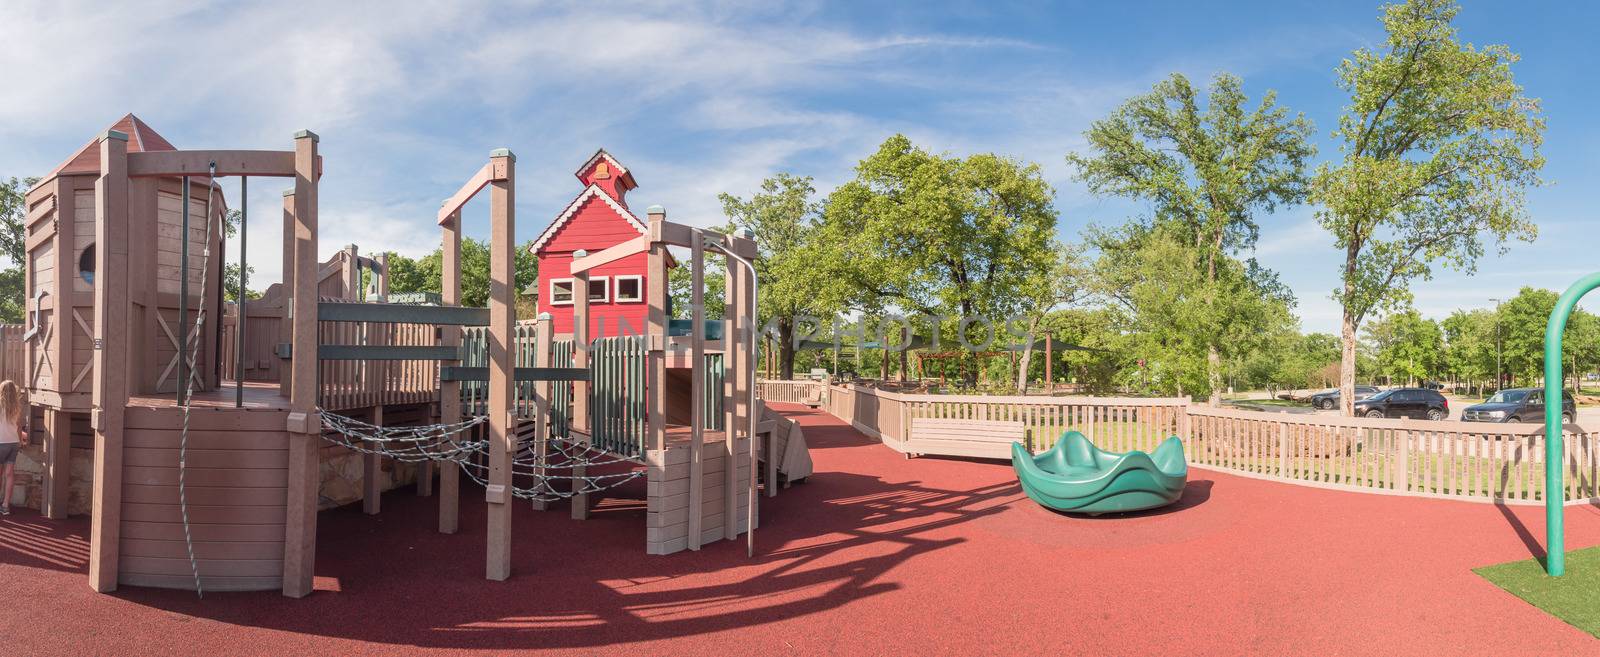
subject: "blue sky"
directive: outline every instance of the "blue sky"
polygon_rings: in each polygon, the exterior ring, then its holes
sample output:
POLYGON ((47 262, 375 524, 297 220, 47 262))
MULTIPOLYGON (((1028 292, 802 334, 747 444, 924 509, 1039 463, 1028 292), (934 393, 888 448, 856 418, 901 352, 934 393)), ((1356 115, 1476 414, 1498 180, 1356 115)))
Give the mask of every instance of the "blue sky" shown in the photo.
MULTIPOLYGON (((1061 238, 1073 241, 1088 223, 1115 223, 1144 211, 1138 203, 1094 198, 1072 179, 1063 154, 1080 148, 1088 124, 1175 70, 1202 81, 1220 70, 1241 75, 1252 98, 1274 88, 1282 104, 1315 120, 1320 162, 1338 153, 1328 136, 1345 101, 1332 70, 1352 49, 1382 41, 1376 2, 1060 2, 854 3, 517 3, 488 8, 471 3, 124 3, 28 2, 0 9, 0 65, 11 77, 0 96, 0 176, 41 175, 125 112, 136 113, 180 148, 288 149, 290 134, 304 127, 320 133, 326 164, 321 194, 323 254, 346 243, 419 255, 437 246, 434 210, 496 147, 508 146, 519 155, 518 237, 532 238, 580 190, 569 172, 602 145, 633 170, 641 186, 628 199, 636 208, 660 202, 674 220, 703 225, 721 223, 717 193, 750 194, 763 177, 782 170, 815 177, 823 193, 850 177, 852 165, 895 131, 930 149, 958 154, 990 151, 1041 164, 1056 190, 1061 238)), ((1546 176, 1552 184, 1528 194, 1540 238, 1484 259, 1474 278, 1448 271, 1415 286, 1418 308, 1431 317, 1513 295, 1523 284, 1557 288, 1600 266, 1593 244, 1598 224, 1588 196, 1600 185, 1600 104, 1593 37, 1600 4, 1495 2, 1467 1, 1457 25, 1469 43, 1506 43, 1524 59, 1513 71, 1532 97, 1542 98, 1548 122, 1546 176)), ((1331 300, 1340 256, 1304 206, 1265 217, 1257 256, 1295 290, 1305 330, 1334 331, 1339 313, 1331 300)), ((251 187, 251 258, 262 284, 278 279, 278 184, 263 181, 251 187)), ((486 236, 486 202, 467 208, 469 235, 486 236)))

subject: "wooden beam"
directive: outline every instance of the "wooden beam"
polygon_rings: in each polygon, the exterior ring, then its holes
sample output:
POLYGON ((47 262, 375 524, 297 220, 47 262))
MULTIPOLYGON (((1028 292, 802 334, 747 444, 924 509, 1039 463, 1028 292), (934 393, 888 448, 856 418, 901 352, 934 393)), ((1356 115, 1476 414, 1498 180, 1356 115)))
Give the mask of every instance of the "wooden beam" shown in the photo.
POLYGON ((325 302, 318 305, 318 320, 325 322, 357 322, 406 323, 463 326, 488 326, 489 314, 487 308, 479 308, 452 306, 430 306, 378 303, 360 303, 325 302))
MULTIPOLYGON (((442 223, 441 260, 441 303, 447 306, 458 306, 461 297, 460 266, 461 235, 460 214, 457 210, 442 223)), ((439 532, 451 535, 457 531, 459 522, 459 490, 460 466, 452 464, 441 468, 439 479, 439 532)), ((451 424, 461 421, 461 387, 458 381, 442 381, 440 385, 440 418, 442 423, 451 424)), ((440 327, 442 345, 459 348, 461 341, 461 329, 455 326, 440 327)))
MULTIPOLYGON (((54 279, 47 300, 54 304, 49 321, 56 325, 44 344, 52 367, 52 387, 63 394, 72 393, 71 378, 77 370, 72 347, 72 336, 78 329, 72 326, 71 314, 74 296, 74 281, 78 279, 76 239, 76 177, 58 177, 56 181, 56 236, 52 254, 54 279)), ((96 179, 97 195, 101 177, 96 179)), ((126 197, 119 208, 126 208, 126 197)), ((103 221, 97 213, 97 224, 103 221)))
MULTIPOLYGON (((741 267, 734 259, 724 256, 725 265, 723 355, 725 400, 723 456, 727 465, 734 465, 742 417, 739 411, 740 390, 736 373, 741 369, 743 360, 740 340, 739 301, 742 288, 741 267)), ((723 478, 723 536, 725 540, 737 539, 739 490, 737 483, 737 467, 724 467, 723 478)), ((752 479, 757 475, 755 469, 751 467, 749 475, 752 479)), ((752 439, 750 449, 755 452, 757 445, 752 439)))
MULTIPOLYGON (((693 328, 690 332, 691 354, 691 413, 691 439, 689 457, 689 490, 687 547, 696 552, 701 548, 704 516, 704 435, 706 419, 705 339, 703 327, 705 319, 704 296, 704 248, 697 229, 691 248, 691 286, 690 303, 693 328)), ((725 470, 734 471, 733 461, 724 461, 725 470)), ((731 524, 732 516, 724 515, 724 524, 731 524)))
POLYGON ((69 495, 71 441, 71 413, 55 408, 44 408, 45 437, 43 501, 41 511, 44 516, 51 519, 66 519, 69 495))
POLYGON ((293 287, 285 291, 292 294, 291 341, 293 357, 289 363, 290 377, 289 394, 290 400, 288 481, 282 591, 285 596, 299 598, 312 593, 316 546, 316 526, 320 479, 320 421, 317 415, 318 394, 317 359, 310 356, 316 352, 318 339, 316 318, 317 288, 318 190, 315 173, 319 137, 308 131, 302 131, 295 136, 295 189, 293 199, 294 235, 291 243, 293 254, 293 287))
MULTIPOLYGON (((534 428, 535 444, 538 450, 537 463, 546 463, 548 457, 549 417, 553 384, 551 379, 543 379, 534 384, 535 407, 534 428)), ((549 312, 538 314, 535 337, 534 367, 544 369, 550 368, 553 342, 553 318, 549 312)), ((531 501, 534 509, 542 511, 547 509, 549 503, 544 500, 536 499, 531 501)), ((537 472, 541 475, 546 474, 542 465, 537 472)))
POLYGON ((132 177, 148 176, 165 177, 194 176, 208 176, 212 162, 216 164, 216 176, 296 177, 298 170, 297 151, 191 150, 174 151, 154 151, 130 153, 128 157, 128 175, 132 177))
MULTIPOLYGON (((362 454, 363 474, 363 512, 368 515, 375 515, 379 513, 381 508, 381 475, 382 465, 381 458, 376 448, 377 444, 370 441, 364 441, 369 451, 362 454)), ((378 405, 371 408, 372 424, 378 426, 383 426, 384 406, 378 405)))
MULTIPOLYGON (((281 270, 283 279, 280 288, 286 301, 286 310, 295 289, 295 252, 295 223, 294 214, 295 200, 294 189, 284 191, 283 197, 283 213, 281 250, 282 254, 281 270)), ((287 358, 279 363, 279 395, 289 396, 292 367, 287 358)), ((285 312, 281 317, 278 335, 282 338, 286 339, 293 335, 293 323, 290 312, 285 312)))
POLYGON ((514 157, 509 150, 501 149, 491 153, 491 166, 506 172, 503 180, 492 181, 490 202, 491 228, 490 251, 488 353, 490 372, 488 387, 488 425, 490 461, 486 493, 488 529, 486 578, 496 581, 507 580, 511 574, 512 517, 514 490, 511 461, 519 446, 513 420, 515 386, 512 374, 516 347, 514 343, 515 307, 515 268, 514 157))
MULTIPOLYGON (((92 395, 94 408, 91 422, 95 433, 94 474, 90 545, 89 576, 92 588, 99 592, 115 591, 118 582, 123 456, 123 431, 128 395, 127 375, 130 296, 128 292, 128 216, 127 135, 110 130, 100 141, 100 176, 95 185, 96 271, 99 275, 95 289, 95 341, 92 395)), ((72 240, 57 243, 57 250, 72 251, 72 240)), ((70 344, 70 331, 58 330, 58 339, 70 344)), ((57 389, 67 371, 57 365, 57 389)), ((58 319, 68 308, 63 304, 57 311, 58 326, 65 326, 58 319)), ((57 278, 69 278, 69 270, 56 270, 57 278)), ((72 221, 70 215, 57 221, 63 225, 72 221)))
POLYGON ((575 258, 571 263, 569 271, 574 274, 581 271, 587 271, 649 250, 651 242, 649 235, 641 235, 634 238, 593 254, 588 255, 582 258, 575 258))
POLYGON ((460 210, 468 202, 484 187, 493 181, 494 171, 494 162, 487 164, 477 172, 450 197, 444 203, 437 214, 437 221, 442 226, 453 216, 458 217, 460 210))
MULTIPOLYGON (((574 368, 588 369, 590 363, 589 296, 589 275, 586 271, 573 272, 573 320, 574 368)), ((572 416, 569 420, 569 426, 581 433, 591 434, 590 415, 590 397, 591 385, 584 381, 575 381, 573 385, 572 406, 572 416)), ((587 519, 589 510, 590 500, 588 493, 578 493, 569 497, 571 518, 577 520, 587 519)), ((574 466, 571 473, 575 478, 586 475, 586 466, 574 466)), ((581 480, 575 479, 570 481, 574 491, 583 487, 581 480)), ((581 250, 574 253, 575 259, 583 257, 585 253, 581 250)))

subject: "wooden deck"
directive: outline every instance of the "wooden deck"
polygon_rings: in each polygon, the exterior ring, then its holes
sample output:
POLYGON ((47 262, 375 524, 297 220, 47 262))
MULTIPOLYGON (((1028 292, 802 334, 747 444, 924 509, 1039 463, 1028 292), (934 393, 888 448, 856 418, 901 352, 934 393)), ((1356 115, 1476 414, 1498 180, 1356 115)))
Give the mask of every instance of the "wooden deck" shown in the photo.
MULTIPOLYGON (((256 382, 245 382, 243 408, 251 410, 289 410, 289 398, 279 393, 278 383, 256 382)), ((197 408, 234 408, 236 396, 235 385, 233 381, 226 381, 223 386, 215 390, 203 391, 196 391, 192 400, 191 406, 197 408)), ((138 395, 129 397, 128 408, 177 408, 175 394, 168 393, 160 395, 138 395)))

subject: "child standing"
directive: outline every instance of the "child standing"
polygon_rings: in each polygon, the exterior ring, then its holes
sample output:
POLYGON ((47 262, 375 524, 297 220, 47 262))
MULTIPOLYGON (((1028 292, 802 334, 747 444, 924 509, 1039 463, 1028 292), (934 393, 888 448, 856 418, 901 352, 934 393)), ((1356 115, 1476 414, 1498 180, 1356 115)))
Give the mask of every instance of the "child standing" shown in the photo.
POLYGON ((13 485, 15 461, 20 445, 25 443, 27 435, 23 427, 26 406, 21 389, 11 380, 0 382, 0 516, 9 515, 13 485))

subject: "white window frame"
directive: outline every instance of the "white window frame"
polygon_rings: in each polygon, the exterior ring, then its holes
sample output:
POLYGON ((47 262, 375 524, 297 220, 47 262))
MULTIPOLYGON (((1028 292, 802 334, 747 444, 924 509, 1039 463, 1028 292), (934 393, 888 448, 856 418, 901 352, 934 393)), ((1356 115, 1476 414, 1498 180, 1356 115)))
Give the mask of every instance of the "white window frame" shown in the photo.
POLYGON ((550 289, 550 304, 553 306, 568 306, 573 305, 575 299, 574 292, 575 278, 556 278, 550 279, 549 285, 550 289), (564 301, 558 299, 556 293, 556 286, 561 283, 565 283, 568 290, 568 299, 564 301))
POLYGON ((589 304, 602 303, 609 303, 611 298, 611 276, 595 276, 590 278, 588 284, 591 290, 592 290, 596 283, 600 284, 602 294, 599 298, 589 297, 589 304))
POLYGON ((615 303, 643 303, 645 291, 643 277, 642 275, 618 275, 614 277, 615 289, 613 293, 613 299, 615 299, 615 303), (637 296, 632 298, 624 298, 621 292, 621 282, 626 280, 633 281, 637 284, 637 296))

